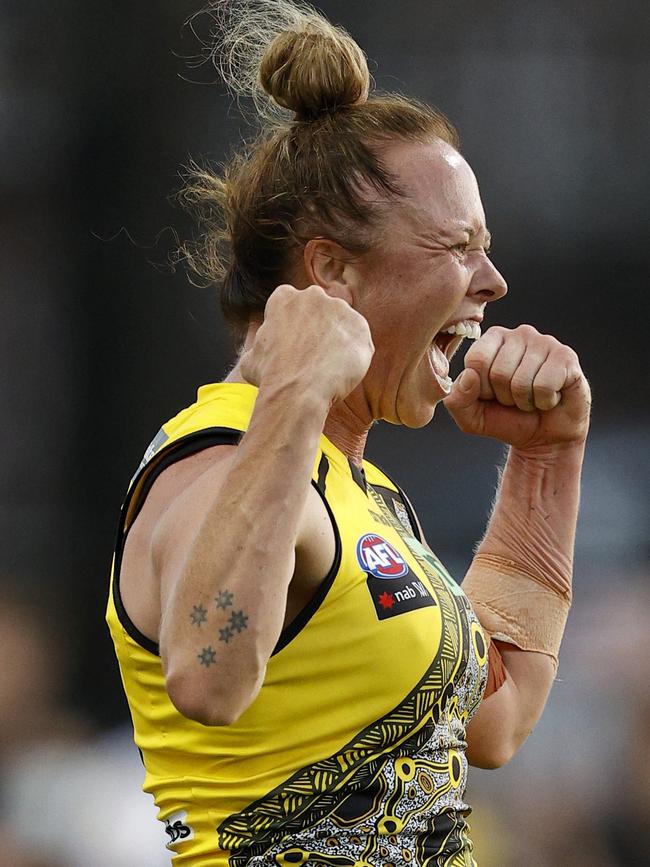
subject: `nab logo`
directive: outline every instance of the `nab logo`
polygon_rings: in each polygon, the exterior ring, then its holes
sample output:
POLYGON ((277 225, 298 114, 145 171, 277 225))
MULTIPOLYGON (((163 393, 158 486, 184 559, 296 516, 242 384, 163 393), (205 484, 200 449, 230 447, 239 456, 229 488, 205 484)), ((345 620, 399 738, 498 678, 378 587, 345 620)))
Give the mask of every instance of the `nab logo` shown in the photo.
POLYGON ((391 544, 381 537, 375 534, 366 534, 359 539, 357 546, 357 559, 362 570, 378 578, 385 579, 399 578, 407 574, 409 570, 408 565, 391 544))

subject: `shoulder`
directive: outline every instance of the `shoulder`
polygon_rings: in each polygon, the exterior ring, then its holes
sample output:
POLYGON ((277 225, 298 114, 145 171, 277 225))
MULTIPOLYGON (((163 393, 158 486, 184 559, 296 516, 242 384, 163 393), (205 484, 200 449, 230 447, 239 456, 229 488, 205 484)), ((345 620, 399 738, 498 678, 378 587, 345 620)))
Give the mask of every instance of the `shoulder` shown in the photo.
POLYGON ((149 563, 152 557, 161 554, 161 545, 164 552, 166 539, 173 541, 177 534, 169 531, 174 527, 180 531, 207 507, 208 500, 220 478, 224 478, 235 454, 236 445, 216 445, 198 451, 167 464, 156 475, 150 487, 137 506, 137 517, 129 528, 125 544, 124 568, 127 573, 134 554, 138 552, 141 564, 144 557, 149 563))

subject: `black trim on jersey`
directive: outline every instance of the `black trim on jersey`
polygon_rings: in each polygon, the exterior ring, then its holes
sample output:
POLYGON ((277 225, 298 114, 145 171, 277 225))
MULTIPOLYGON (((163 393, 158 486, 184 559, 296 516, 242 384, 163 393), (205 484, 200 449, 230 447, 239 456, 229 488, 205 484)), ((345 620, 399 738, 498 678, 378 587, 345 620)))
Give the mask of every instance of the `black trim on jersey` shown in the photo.
POLYGON ((367 483, 364 470, 353 463, 349 457, 348 462, 353 479, 367 495, 367 483))
POLYGON ((124 606, 120 593, 119 585, 120 571, 124 550, 128 533, 138 515, 151 488, 162 472, 174 463, 206 448, 218 445, 237 445, 242 436, 242 431, 221 427, 212 427, 186 435, 166 446, 147 463, 134 478, 121 509, 115 548, 115 561, 113 573, 113 599, 118 619, 129 636, 144 649, 153 654, 159 656, 159 646, 140 631, 131 620, 124 606), (138 485, 144 476, 144 481, 138 497, 135 510, 128 527, 126 527, 128 513, 138 485))
POLYGON ((330 570, 321 582, 312 597, 289 624, 284 628, 272 653, 274 655, 283 649, 296 637, 318 610, 330 589, 339 570, 342 556, 342 546, 340 534, 333 512, 325 496, 325 487, 326 477, 329 470, 329 462, 323 453, 318 469, 318 481, 312 484, 321 497, 329 516, 335 537, 335 554, 330 570))
POLYGON ((325 496, 325 490, 326 478, 329 468, 329 463, 325 454, 323 453, 320 460, 317 473, 317 480, 316 485, 321 495, 325 496))

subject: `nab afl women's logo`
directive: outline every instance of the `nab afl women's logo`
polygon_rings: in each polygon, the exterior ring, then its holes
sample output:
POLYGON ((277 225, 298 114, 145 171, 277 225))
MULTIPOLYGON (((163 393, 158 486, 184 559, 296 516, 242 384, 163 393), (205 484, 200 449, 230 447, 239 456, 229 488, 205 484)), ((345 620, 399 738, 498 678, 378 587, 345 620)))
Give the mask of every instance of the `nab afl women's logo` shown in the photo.
POLYGON ((391 579, 402 577, 408 573, 409 567, 393 546, 383 538, 375 534, 366 534, 359 539, 357 546, 357 557, 360 567, 366 572, 378 578, 391 579))

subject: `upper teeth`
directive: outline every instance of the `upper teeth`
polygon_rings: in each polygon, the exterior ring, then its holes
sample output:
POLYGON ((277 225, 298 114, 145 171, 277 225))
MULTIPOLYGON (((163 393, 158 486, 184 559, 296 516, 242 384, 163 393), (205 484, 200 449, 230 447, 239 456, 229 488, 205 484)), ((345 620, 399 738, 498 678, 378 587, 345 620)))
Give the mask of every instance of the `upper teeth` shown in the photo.
POLYGON ((481 329, 478 322, 470 320, 453 324, 446 328, 441 330, 441 333, 455 334, 466 338, 475 339, 479 339, 481 335, 481 329))

